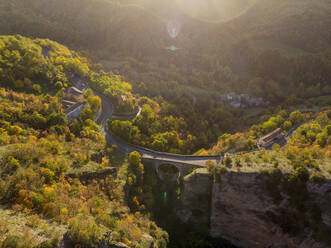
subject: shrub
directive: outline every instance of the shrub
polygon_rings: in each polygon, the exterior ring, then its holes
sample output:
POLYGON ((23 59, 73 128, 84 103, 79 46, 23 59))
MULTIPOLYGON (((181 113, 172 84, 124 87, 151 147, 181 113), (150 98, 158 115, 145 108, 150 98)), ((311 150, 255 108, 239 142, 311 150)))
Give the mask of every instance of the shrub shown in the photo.
POLYGON ((19 236, 15 235, 11 235, 11 234, 7 236, 3 242, 1 248, 8 248, 25 247, 21 245, 23 245, 22 239, 19 236))
POLYGON ((107 214, 101 214, 97 215, 96 219, 97 223, 99 223, 111 229, 113 229, 117 226, 118 220, 118 218, 114 216, 107 214))
POLYGON ((231 157, 228 156, 224 158, 224 162, 227 167, 231 167, 232 165, 232 161, 231 157))
POLYGON ((142 175, 144 172, 144 167, 141 163, 141 155, 136 151, 130 153, 129 158, 130 167, 134 174, 137 175, 142 175))
POLYGON ((41 222, 41 221, 38 215, 32 215, 28 217, 27 222, 26 224, 31 227, 35 228, 39 226, 41 222))
POLYGON ((288 130, 292 127, 292 123, 290 121, 286 121, 284 122, 282 127, 284 128, 282 129, 288 130))
POLYGON ((8 132, 10 135, 17 135, 21 133, 22 133, 23 129, 18 126, 14 125, 15 126, 10 126, 8 132))
POLYGON ((51 243, 53 242, 47 241, 45 241, 43 242, 36 247, 39 248, 52 248, 55 246, 51 243))
POLYGON ((17 80, 13 82, 13 86, 17 89, 23 89, 24 87, 24 82, 21 80, 17 80))
POLYGON ((62 82, 58 81, 55 83, 55 87, 58 89, 62 89, 63 85, 62 82))
POLYGON ((322 132, 318 134, 317 133, 316 139, 317 143, 322 147, 323 147, 327 144, 328 138, 328 136, 326 132, 322 132))
POLYGON ((98 243, 101 239, 103 234, 101 228, 94 222, 93 218, 81 215, 78 215, 70 220, 69 225, 68 238, 75 243, 86 246, 92 246, 98 243))
POLYGON ((275 151, 279 151, 280 149, 280 145, 276 143, 272 145, 272 150, 275 151))
POLYGON ((251 161, 250 154, 248 153, 246 153, 244 155, 243 154, 244 160, 246 163, 251 161))
POLYGON ((7 159, 8 161, 8 165, 10 170, 17 170, 21 166, 18 160, 11 156, 10 155, 7 159))
POLYGON ((33 90, 37 93, 41 93, 41 89, 40 85, 36 84, 33 84, 33 90))
POLYGON ((41 194, 37 193, 33 193, 31 196, 31 199, 33 204, 35 208, 37 208, 41 207, 41 203, 42 204, 44 199, 43 198, 41 194))
POLYGON ((55 175, 55 173, 51 170, 47 168, 42 168, 40 169, 42 174, 45 178, 45 182, 49 184, 50 183, 52 182, 55 175))
POLYGON ((301 112, 299 111, 295 111, 291 113, 289 117, 289 122, 290 120, 292 124, 293 123, 294 125, 299 123, 303 121, 303 116, 301 112))

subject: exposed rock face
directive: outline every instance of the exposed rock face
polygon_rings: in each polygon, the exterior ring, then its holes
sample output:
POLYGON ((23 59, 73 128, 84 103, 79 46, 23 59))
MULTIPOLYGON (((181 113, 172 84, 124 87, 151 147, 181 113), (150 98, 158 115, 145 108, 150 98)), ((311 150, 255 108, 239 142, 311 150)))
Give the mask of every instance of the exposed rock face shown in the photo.
POLYGON ((262 185, 257 183, 256 174, 230 173, 222 176, 220 183, 213 184, 213 194, 210 232, 212 237, 222 237, 230 241, 235 245, 247 247, 268 247, 273 244, 276 247, 281 244, 289 244, 288 236, 282 234, 280 228, 268 220, 266 213, 273 210, 275 206, 262 185))
POLYGON ((183 182, 183 188, 181 201, 183 208, 177 212, 177 214, 183 222, 190 222, 198 227, 202 224, 203 225, 209 225, 209 219, 211 208, 210 204, 211 202, 212 185, 212 181, 206 169, 202 168, 194 170, 194 172, 184 177, 183 182))
MULTIPOLYGON (((210 235, 215 238, 222 238, 227 240, 238 247, 253 248, 263 248, 267 247, 272 248, 280 247, 295 248, 325 248, 330 246, 316 240, 328 238, 331 233, 331 181, 320 184, 307 183, 308 200, 304 202, 304 210, 297 210, 290 204, 288 195, 281 191, 281 200, 277 202, 271 196, 266 187, 266 178, 262 178, 258 173, 250 173, 230 172, 221 175, 221 181, 214 184, 205 169, 200 169, 185 177, 182 194, 182 203, 191 211, 198 208, 204 217, 198 219, 210 218, 210 235), (297 231, 296 233, 287 232, 287 228, 291 228, 297 231), (211 203, 206 199, 211 198, 211 203), (211 193, 207 192, 210 188, 211 193)), ((189 217, 189 221, 192 221, 193 217, 189 217)))

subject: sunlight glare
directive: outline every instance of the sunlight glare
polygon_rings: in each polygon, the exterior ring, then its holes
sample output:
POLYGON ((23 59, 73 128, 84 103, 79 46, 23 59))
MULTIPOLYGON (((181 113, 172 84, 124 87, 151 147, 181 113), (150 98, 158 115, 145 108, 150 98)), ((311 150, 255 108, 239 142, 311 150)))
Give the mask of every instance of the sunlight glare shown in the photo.
POLYGON ((215 22, 226 22, 231 20, 243 14, 244 13, 255 4, 257 0, 176 0, 177 6, 186 14, 194 18, 202 21, 215 22))
POLYGON ((181 28, 181 23, 178 21, 168 21, 167 26, 168 33, 170 37, 174 39, 175 38, 177 37, 180 32, 181 28))

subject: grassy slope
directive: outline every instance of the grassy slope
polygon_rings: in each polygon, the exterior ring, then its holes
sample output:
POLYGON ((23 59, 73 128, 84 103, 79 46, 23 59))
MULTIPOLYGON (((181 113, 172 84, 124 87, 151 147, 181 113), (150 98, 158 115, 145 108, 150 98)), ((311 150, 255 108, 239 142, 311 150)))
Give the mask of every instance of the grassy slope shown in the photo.
POLYGON ((32 214, 27 214, 22 212, 18 213, 13 210, 0 205, 0 240, 6 236, 13 235, 13 236, 21 233, 25 235, 25 239, 26 245, 31 244, 37 244, 50 239, 58 237, 58 238, 62 237, 67 230, 66 226, 51 221, 46 219, 41 219, 34 221, 36 215, 32 214))
MULTIPOLYGON (((331 122, 330 117, 326 124, 321 125, 319 121, 325 112, 311 114, 314 118, 302 125, 290 135, 286 145, 282 147, 276 147, 271 150, 247 150, 237 153, 230 154, 229 157, 231 162, 227 164, 225 159, 222 164, 225 165, 228 170, 244 172, 261 172, 271 170, 278 167, 283 173, 288 174, 292 173, 299 165, 307 168, 310 174, 319 176, 327 179, 331 179, 331 162, 330 145, 331 136, 327 134, 327 127, 331 122), (326 132, 326 141, 325 145, 319 145, 317 138, 322 132, 326 132), (306 138, 311 136, 304 134, 311 132, 310 135, 316 138, 306 138), (315 130, 312 132, 308 130, 315 130)), ((252 134, 252 130, 245 133, 245 135, 252 134)), ((230 136, 230 139, 237 134, 230 136)), ((222 142, 221 138, 218 145, 222 142)), ((201 152, 208 153, 208 151, 203 151, 201 152)), ((212 147, 212 152, 214 151, 212 147)))
MULTIPOLYGON (((278 164, 277 168, 279 168, 283 173, 288 174, 292 173, 294 171, 290 160, 288 159, 283 151, 279 152, 280 151, 266 151, 262 153, 260 152, 252 152, 248 154, 249 159, 247 160, 245 155, 239 154, 234 154, 229 157, 233 160, 232 165, 226 168, 231 171, 250 172, 261 172, 270 170, 275 168, 274 163, 277 162, 278 164), (241 166, 236 166, 238 162, 241 166)), ((327 179, 331 179, 331 157, 326 157, 324 158, 316 159, 316 164, 317 162, 319 168, 317 173, 327 179)), ((317 172, 313 169, 310 169, 311 173, 317 172)))

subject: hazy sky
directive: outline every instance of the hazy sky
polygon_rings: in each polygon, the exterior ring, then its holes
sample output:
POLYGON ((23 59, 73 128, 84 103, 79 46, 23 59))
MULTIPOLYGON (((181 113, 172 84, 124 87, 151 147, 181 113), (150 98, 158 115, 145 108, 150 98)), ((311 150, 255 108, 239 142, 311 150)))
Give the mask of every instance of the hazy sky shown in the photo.
POLYGON ((192 17, 203 20, 214 21, 228 21, 238 16, 244 12, 252 6, 253 6, 256 0, 176 0, 177 4, 181 10, 192 17))

